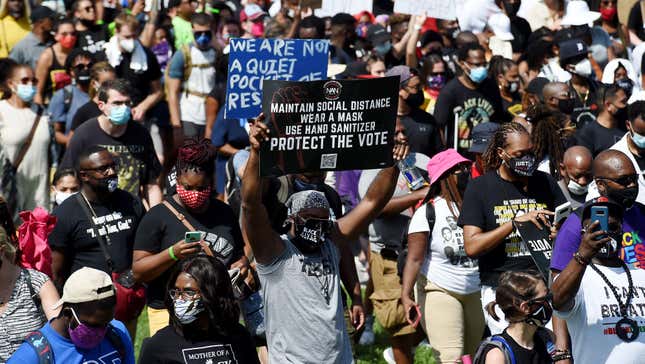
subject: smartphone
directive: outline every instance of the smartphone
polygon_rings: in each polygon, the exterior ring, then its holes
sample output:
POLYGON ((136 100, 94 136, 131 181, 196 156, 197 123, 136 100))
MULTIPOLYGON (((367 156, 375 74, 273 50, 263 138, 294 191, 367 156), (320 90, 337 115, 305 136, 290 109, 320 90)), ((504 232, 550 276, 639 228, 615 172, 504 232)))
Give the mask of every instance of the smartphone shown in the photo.
POLYGON ((555 211, 554 224, 556 225, 565 220, 570 215, 572 211, 572 207, 570 202, 566 202, 556 207, 555 211))
POLYGON ((187 243, 192 243, 201 241, 203 237, 204 233, 200 231, 190 231, 185 233, 184 241, 187 243))
POLYGON ((591 217, 590 222, 599 221, 599 229, 604 231, 608 231, 608 206, 591 206, 591 217))

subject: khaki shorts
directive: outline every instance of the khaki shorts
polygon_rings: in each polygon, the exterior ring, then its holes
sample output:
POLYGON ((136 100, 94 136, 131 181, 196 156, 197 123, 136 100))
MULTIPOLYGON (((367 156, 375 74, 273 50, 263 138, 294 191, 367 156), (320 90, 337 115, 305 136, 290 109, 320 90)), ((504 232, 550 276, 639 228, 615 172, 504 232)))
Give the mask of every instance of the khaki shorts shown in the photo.
POLYGON ((400 299, 402 288, 399 277, 397 273, 397 262, 390 259, 384 259, 379 253, 371 252, 369 259, 370 272, 374 287, 374 292, 369 297, 373 303, 374 309, 374 313, 380 324, 393 336, 401 336, 415 333, 417 330, 407 323, 405 311, 400 299))

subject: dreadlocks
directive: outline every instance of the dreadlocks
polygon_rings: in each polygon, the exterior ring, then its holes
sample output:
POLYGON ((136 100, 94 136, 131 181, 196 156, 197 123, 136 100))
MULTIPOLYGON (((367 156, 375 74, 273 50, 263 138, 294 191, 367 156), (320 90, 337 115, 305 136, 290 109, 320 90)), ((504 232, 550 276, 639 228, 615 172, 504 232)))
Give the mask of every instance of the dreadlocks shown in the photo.
POLYGON ((179 148, 176 169, 177 167, 177 173, 180 174, 190 170, 197 173, 204 173, 209 176, 213 176, 215 165, 215 150, 212 145, 210 139, 203 138, 201 139, 189 139, 184 142, 183 146, 179 148))
POLYGON ((528 134, 528 131, 520 124, 513 122, 508 122, 501 125, 494 135, 492 140, 483 156, 483 167, 485 172, 498 169, 502 163, 502 159, 499 157, 497 149, 500 148, 504 148, 508 146, 508 135, 517 133, 520 134, 528 134))
POLYGON ((538 104, 528 109, 527 116, 534 126, 531 135, 531 139, 537 163, 548 157, 549 159, 549 170, 551 175, 557 180, 559 179, 559 162, 563 161, 564 153, 564 147, 561 138, 561 129, 559 121, 556 114, 551 111, 543 104, 538 104))

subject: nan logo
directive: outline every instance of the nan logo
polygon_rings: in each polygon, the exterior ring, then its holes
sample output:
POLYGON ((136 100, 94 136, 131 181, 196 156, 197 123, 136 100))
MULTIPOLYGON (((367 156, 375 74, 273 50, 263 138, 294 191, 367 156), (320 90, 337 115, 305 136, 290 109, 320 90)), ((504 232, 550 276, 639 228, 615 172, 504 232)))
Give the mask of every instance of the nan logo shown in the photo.
POLYGON ((323 87, 323 91, 325 99, 330 101, 337 100, 340 96, 342 88, 342 85, 337 81, 333 80, 325 83, 323 87))

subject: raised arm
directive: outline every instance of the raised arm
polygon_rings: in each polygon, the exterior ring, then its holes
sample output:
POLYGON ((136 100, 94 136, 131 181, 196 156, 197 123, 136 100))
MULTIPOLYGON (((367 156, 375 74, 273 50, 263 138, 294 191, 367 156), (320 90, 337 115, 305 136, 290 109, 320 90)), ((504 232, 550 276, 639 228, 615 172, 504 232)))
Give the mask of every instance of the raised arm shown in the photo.
MULTIPOLYGON (((381 170, 370 186, 365 196, 357 206, 349 213, 337 221, 338 228, 336 232, 339 236, 335 237, 343 240, 349 240, 356 239, 360 233, 364 231, 369 223, 378 216, 391 198, 397 183, 399 175, 399 167, 395 164, 394 166, 381 170)), ((407 139, 400 129, 396 135, 393 153, 395 162, 401 160, 408 154, 409 148, 407 144, 407 139)))
POLYGON ((609 237, 600 238, 608 232, 605 231, 594 231, 599 225, 599 221, 594 221, 594 223, 587 227, 582 239, 578 252, 561 273, 560 273, 552 284, 551 288, 553 295, 553 306, 556 310, 563 311, 568 311, 572 309, 575 297, 580 287, 581 281, 587 266, 587 265, 600 249, 602 245, 610 241, 609 237))
POLYGON ((264 116, 262 113, 251 126, 249 136, 251 147, 250 153, 242 180, 242 187, 241 191, 242 197, 242 225, 252 249, 255 258, 258 263, 265 264, 271 263, 285 248, 284 244, 277 233, 272 229, 266 209, 262 202, 262 181, 259 175, 259 151, 261 143, 268 141, 269 130, 264 123, 264 116))

